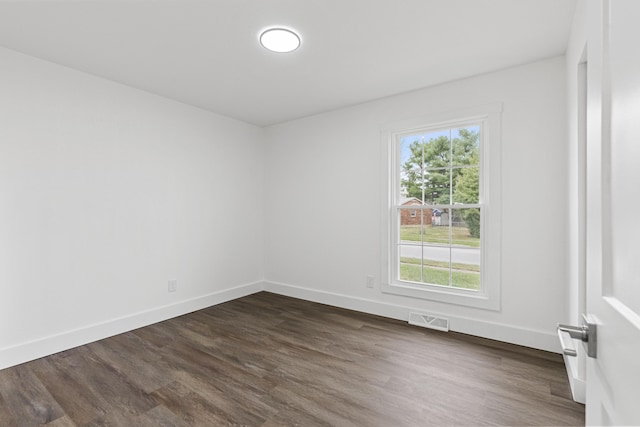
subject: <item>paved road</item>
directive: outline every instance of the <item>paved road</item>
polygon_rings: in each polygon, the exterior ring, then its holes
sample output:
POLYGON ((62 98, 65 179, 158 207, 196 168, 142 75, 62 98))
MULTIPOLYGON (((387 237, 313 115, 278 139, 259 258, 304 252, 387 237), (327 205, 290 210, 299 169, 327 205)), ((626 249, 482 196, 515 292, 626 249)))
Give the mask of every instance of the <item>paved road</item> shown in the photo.
MULTIPOLYGON (((424 246, 424 259, 439 261, 449 261, 449 257, 451 256, 451 261, 455 263, 463 263, 467 264, 480 265, 480 248, 466 248, 456 247, 450 248, 446 246, 424 246)), ((420 246, 416 246, 407 244, 402 244, 400 250, 400 256, 420 259, 422 256, 423 250, 420 246)))

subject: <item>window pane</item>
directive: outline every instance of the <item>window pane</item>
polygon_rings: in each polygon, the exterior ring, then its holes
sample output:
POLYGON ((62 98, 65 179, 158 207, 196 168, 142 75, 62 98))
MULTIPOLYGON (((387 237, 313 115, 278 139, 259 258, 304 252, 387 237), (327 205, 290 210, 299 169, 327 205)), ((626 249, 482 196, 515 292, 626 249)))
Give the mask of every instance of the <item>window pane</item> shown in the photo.
POLYGON ((405 136, 400 139, 401 185, 401 192, 404 197, 415 197, 426 203, 449 203, 450 171, 450 141, 449 136, 450 130, 405 136))
POLYGON ((423 273, 424 283, 429 284, 445 286, 449 286, 449 276, 450 274, 449 267, 444 265, 444 262, 437 263, 427 260, 426 259, 423 268, 423 273))
POLYGON ((454 209, 452 212, 452 247, 451 251, 452 273, 452 286, 460 288, 479 290, 481 282, 480 267, 481 262, 480 239, 480 209, 475 208, 471 209, 454 209))
POLYGON ((452 245, 476 248, 480 247, 480 208, 471 208, 467 209, 452 209, 452 245))
POLYGON ((430 170, 425 173, 424 186, 424 201, 428 204, 450 204, 450 177, 451 169, 441 169, 439 170, 430 170))
POLYGON ((424 165, 422 160, 423 154, 422 135, 411 135, 400 138, 400 159, 401 197, 408 198, 414 197, 422 201, 424 165))
POLYGON ((466 289, 470 289, 476 291, 480 291, 480 271, 473 270, 473 268, 477 268, 479 270, 481 266, 467 266, 459 267, 454 264, 451 270, 451 285, 455 288, 466 289))
POLYGON ((473 165, 479 165, 479 158, 480 126, 476 125, 474 126, 469 126, 452 130, 452 166, 473 165))
POLYGON ((431 224, 431 210, 424 210, 416 208, 421 206, 421 203, 414 198, 410 198, 405 202, 399 210, 398 214, 400 229, 400 241, 406 241, 418 243, 422 242, 422 224, 431 224), (413 208, 410 206, 417 206, 413 208))
POLYGON ((454 204, 458 203, 469 204, 475 204, 479 203, 479 167, 468 167, 466 168, 455 169, 452 171, 454 176, 453 183, 453 190, 452 195, 454 204))
POLYGON ((424 144, 424 164, 427 169, 443 168, 447 168, 451 166, 450 159, 450 130, 434 132, 425 135, 424 144))
POLYGON ((449 286, 450 264, 449 210, 425 209, 418 212, 422 214, 423 225, 404 224, 401 218, 401 229, 399 255, 400 255, 399 272, 399 280, 449 286))
POLYGON ((428 225, 425 220, 424 233, 424 244, 440 245, 444 245, 448 246, 450 243, 449 233, 450 211, 449 209, 439 209, 435 208, 431 210, 431 218, 428 225))
POLYGON ((460 264, 452 263, 452 287, 474 290, 480 290, 481 286, 481 277, 480 275, 479 266, 464 264, 458 265, 460 264))
POLYGON ((423 275, 425 283, 449 286, 450 266, 450 232, 449 228, 450 222, 450 209, 433 209, 432 212, 431 224, 425 225, 424 230, 423 263, 423 275))
POLYGON ((399 250, 400 259, 399 268, 399 279, 404 281, 419 282, 419 283, 423 281, 423 277, 421 271, 421 265, 422 247, 418 245, 402 245, 401 243, 399 250))
POLYGON ((425 245, 421 246, 405 245, 400 245, 400 252, 399 279, 413 282, 449 286, 449 282, 450 250, 448 246, 435 246, 425 245))

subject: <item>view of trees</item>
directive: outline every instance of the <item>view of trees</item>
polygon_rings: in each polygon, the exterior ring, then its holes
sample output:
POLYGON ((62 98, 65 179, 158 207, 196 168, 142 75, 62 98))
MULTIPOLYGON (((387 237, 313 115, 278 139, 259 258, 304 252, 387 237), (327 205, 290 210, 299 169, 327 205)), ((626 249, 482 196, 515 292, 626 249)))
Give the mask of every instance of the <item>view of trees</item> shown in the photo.
MULTIPOLYGON (((448 135, 435 135, 429 139, 416 138, 408 147, 410 153, 408 158, 403 165, 401 185, 408 197, 415 197, 427 204, 471 204, 479 202, 479 153, 478 149, 479 131, 477 127, 456 129, 453 133, 454 137, 450 140, 448 135)), ((460 209, 460 215, 466 224, 472 237, 480 237, 480 209, 460 209)))

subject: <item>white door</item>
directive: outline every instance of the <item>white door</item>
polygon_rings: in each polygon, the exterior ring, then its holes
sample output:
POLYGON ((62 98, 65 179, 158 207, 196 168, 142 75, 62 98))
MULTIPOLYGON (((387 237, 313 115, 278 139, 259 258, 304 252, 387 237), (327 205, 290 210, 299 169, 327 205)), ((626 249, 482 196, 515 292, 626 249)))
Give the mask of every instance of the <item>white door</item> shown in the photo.
POLYGON ((587 114, 587 309, 597 322, 597 356, 587 360, 587 376, 586 417, 588 425, 640 425, 640 24, 640 0, 589 0, 588 42, 589 56, 587 114))

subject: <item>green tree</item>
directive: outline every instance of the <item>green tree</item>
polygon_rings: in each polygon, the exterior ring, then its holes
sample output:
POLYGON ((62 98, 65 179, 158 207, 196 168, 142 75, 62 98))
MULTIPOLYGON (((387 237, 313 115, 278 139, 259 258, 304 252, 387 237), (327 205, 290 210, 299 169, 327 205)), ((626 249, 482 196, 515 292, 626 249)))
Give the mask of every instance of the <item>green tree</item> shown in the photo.
POLYGON ((411 155, 403 166, 403 177, 401 183, 409 197, 415 197, 426 203, 439 204, 449 204, 450 178, 448 169, 439 169, 433 170, 433 168, 444 168, 450 165, 449 157, 450 151, 449 137, 441 136, 427 141, 415 140, 410 146, 411 155))
POLYGON ((460 136, 452 139, 452 164, 455 166, 477 164, 479 159, 478 154, 478 144, 479 132, 467 128, 458 129, 459 135, 460 136))
POLYGON ((447 136, 439 136, 423 142, 417 135, 409 147, 411 153, 408 159, 403 165, 401 184, 409 197, 415 197, 428 204, 449 204, 451 195, 451 182, 456 182, 463 169, 452 168, 452 166, 470 165, 476 163, 478 159, 477 153, 479 132, 464 128, 458 130, 459 136, 450 141, 447 136))
MULTIPOLYGON (((462 168, 455 182, 454 201, 458 203, 472 204, 479 202, 479 167, 462 168)), ((461 215, 467 226, 472 237, 480 238, 480 212, 478 208, 461 209, 461 215)), ((474 158, 471 164, 478 164, 478 155, 476 152, 473 156, 474 158)))

